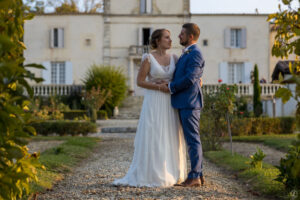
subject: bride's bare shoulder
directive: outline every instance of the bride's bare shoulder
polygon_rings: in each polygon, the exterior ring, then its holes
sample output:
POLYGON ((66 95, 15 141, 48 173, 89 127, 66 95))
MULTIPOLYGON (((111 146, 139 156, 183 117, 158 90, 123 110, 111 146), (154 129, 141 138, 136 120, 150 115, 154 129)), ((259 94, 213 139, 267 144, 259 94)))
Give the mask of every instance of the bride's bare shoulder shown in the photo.
POLYGON ((178 56, 175 54, 171 54, 171 55, 174 59, 174 60, 176 64, 178 60, 178 56))

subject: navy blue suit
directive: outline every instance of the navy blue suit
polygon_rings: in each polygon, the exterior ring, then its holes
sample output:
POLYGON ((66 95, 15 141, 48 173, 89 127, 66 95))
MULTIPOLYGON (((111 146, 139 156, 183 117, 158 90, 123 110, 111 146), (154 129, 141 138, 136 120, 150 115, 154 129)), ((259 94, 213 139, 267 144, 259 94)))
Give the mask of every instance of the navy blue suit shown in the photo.
POLYGON ((204 61, 201 53, 197 45, 191 45, 188 49, 179 59, 176 65, 176 69, 174 73, 172 82, 168 85, 171 91, 171 102, 173 107, 179 110, 179 114, 184 133, 185 139, 187 144, 189 156, 191 161, 191 170, 188 175, 188 178, 197 178, 202 176, 202 147, 199 132, 200 109, 203 107, 203 97, 201 88, 200 83, 200 78, 202 77, 204 66, 204 61))

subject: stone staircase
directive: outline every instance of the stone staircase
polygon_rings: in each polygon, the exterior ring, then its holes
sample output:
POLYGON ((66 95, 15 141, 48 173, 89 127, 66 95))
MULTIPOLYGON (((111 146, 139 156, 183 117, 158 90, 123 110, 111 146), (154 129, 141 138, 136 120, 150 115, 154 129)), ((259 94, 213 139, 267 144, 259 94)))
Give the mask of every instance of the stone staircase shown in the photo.
POLYGON ((143 101, 143 96, 128 96, 123 102, 119 109, 119 115, 114 118, 116 119, 139 119, 139 117, 143 101))
POLYGON ((128 96, 123 102, 119 109, 119 115, 113 118, 114 119, 104 120, 97 120, 97 124, 101 133, 135 133, 136 131, 137 126, 140 113, 143 101, 143 96, 128 96))

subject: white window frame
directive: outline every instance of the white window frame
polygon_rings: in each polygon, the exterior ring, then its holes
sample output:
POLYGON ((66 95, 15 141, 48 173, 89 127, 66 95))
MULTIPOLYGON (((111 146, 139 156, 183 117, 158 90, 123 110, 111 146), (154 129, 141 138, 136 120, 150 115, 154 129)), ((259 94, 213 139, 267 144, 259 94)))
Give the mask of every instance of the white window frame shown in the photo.
POLYGON ((244 63, 242 62, 229 62, 228 65, 228 83, 231 84, 235 83, 236 84, 240 83, 244 83, 244 76, 245 72, 244 68, 244 63))
POLYGON ((233 48, 241 48, 242 36, 242 29, 240 28, 231 28, 230 31, 230 47, 233 48))
POLYGON ((143 14, 151 14, 152 12, 152 0, 140 0, 140 13, 143 14))
POLYGON ((64 28, 59 28, 55 27, 50 30, 50 48, 64 48, 65 44, 64 46, 64 28))
POLYGON ((66 84, 66 62, 51 62, 51 84, 66 84))
POLYGON ((238 48, 243 49, 247 47, 247 33, 246 28, 236 27, 229 27, 231 28, 226 28, 224 34, 224 47, 227 48, 238 48))

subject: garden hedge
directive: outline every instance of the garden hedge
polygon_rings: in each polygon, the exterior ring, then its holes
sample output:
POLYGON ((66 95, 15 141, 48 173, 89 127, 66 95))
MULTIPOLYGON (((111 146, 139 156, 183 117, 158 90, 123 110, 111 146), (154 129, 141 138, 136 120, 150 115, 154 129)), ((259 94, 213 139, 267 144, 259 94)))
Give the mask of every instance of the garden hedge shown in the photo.
POLYGON ((44 121, 42 122, 35 122, 31 124, 36 130, 37 134, 44 135, 46 136, 50 134, 54 134, 55 133, 61 136, 64 135, 73 135, 71 136, 82 134, 82 135, 86 135, 89 133, 95 133, 97 130, 97 125, 91 122, 81 121, 44 121))
MULTIPOLYGON (((84 115, 88 116, 88 112, 85 110, 72 110, 70 111, 65 111, 61 112, 64 114, 64 119, 73 120, 76 118, 83 117, 84 117, 84 115)), ((104 110, 101 110, 97 111, 97 118, 100 119, 108 119, 108 115, 106 111, 104 110)))
POLYGON ((236 119, 232 120, 231 125, 232 136, 240 136, 257 135, 261 135, 282 134, 288 134, 293 133, 296 129, 296 121, 294 117, 280 117, 276 118, 246 118, 236 119))

